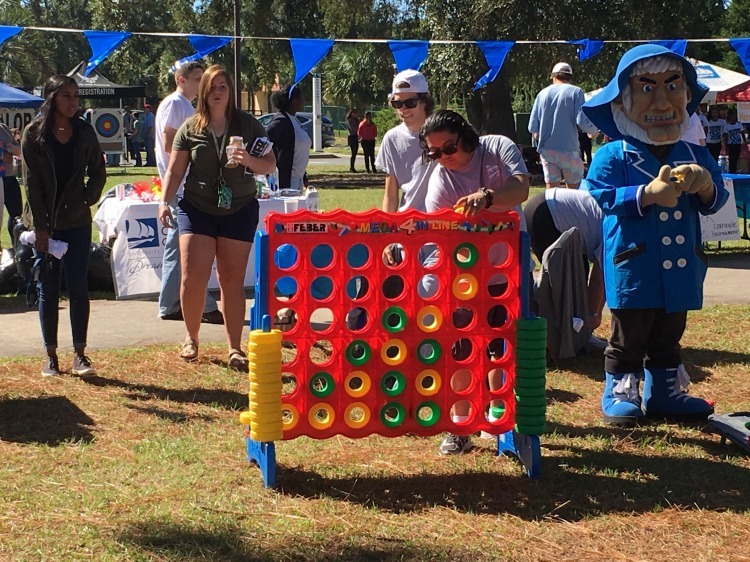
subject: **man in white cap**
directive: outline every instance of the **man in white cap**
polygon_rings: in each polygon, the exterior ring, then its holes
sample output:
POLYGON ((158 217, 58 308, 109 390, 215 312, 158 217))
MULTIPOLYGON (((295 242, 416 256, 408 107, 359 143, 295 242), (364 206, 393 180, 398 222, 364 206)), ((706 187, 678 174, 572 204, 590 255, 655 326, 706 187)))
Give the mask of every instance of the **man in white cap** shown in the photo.
POLYGON ((420 129, 435 107, 434 99, 430 96, 426 78, 417 70, 404 70, 394 77, 391 93, 389 97, 391 105, 397 112, 403 122, 385 133, 376 161, 376 167, 386 173, 385 188, 382 210, 388 212, 401 211, 410 208, 425 211, 425 199, 429 177, 436 166, 435 162, 424 163, 419 138, 420 129), (403 194, 399 196, 399 189, 403 194))
POLYGON ((536 141, 542 163, 546 188, 560 187, 563 177, 568 188, 578 188, 584 173, 584 169, 579 150, 578 127, 584 132, 592 135, 597 132, 596 127, 586 118, 581 109, 585 99, 581 89, 571 84, 573 72, 569 63, 559 62, 554 67, 551 74, 552 84, 541 91, 536 97, 531 114, 528 129, 536 141))

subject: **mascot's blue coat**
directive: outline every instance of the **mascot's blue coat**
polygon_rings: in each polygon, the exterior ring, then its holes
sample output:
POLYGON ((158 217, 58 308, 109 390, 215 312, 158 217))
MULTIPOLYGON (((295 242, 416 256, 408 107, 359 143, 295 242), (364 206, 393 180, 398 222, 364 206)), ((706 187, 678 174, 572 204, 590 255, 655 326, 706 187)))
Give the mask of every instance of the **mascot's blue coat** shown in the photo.
POLYGON ((723 206, 728 197, 718 165, 705 147, 679 141, 672 145, 665 164, 675 167, 682 164, 697 163, 711 173, 717 193, 711 205, 704 205, 697 195, 682 194, 674 208, 651 205, 641 209, 641 195, 644 187, 657 176, 662 165, 643 142, 622 135, 615 125, 610 104, 620 93, 628 82, 632 68, 639 60, 656 56, 672 56, 682 64, 686 83, 692 95, 686 107, 691 115, 707 91, 697 82, 695 70, 689 62, 665 48, 655 45, 642 45, 629 50, 621 60, 614 78, 599 94, 584 104, 583 111, 592 122, 614 140, 597 150, 583 187, 589 190, 603 210, 604 268, 607 304, 612 309, 635 308, 664 308, 667 313, 702 308, 702 287, 707 265, 701 248, 702 242, 698 213, 713 214, 723 206))

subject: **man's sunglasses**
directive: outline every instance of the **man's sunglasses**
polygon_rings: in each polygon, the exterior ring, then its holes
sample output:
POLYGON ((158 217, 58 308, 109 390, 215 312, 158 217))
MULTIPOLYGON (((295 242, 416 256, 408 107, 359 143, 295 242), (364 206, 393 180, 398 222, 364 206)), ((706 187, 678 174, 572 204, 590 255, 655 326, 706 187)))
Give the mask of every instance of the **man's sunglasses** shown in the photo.
POLYGON ((413 109, 416 107, 421 98, 417 96, 416 98, 412 98, 404 100, 391 100, 390 102, 391 106, 395 109, 400 109, 405 106, 406 108, 413 109))
POLYGON ((444 155, 448 155, 449 156, 455 154, 458 150, 458 144, 453 144, 441 148, 437 148, 432 151, 426 151, 425 154, 426 157, 433 161, 439 159, 444 155))

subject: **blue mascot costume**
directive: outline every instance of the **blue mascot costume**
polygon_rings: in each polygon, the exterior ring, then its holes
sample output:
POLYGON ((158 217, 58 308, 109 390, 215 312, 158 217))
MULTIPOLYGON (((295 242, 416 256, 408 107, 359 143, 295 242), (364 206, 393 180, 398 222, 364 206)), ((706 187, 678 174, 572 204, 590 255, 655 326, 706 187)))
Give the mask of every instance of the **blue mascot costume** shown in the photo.
POLYGON ((702 308, 702 287, 707 267, 702 248, 699 214, 712 215, 728 200, 720 169, 706 148, 680 141, 691 115, 707 91, 697 80, 694 68, 686 59, 660 46, 648 44, 632 48, 622 57, 613 80, 583 107, 584 114, 613 140, 596 151, 585 185, 603 210, 604 270, 607 303, 612 312, 612 333, 605 352, 606 384, 602 400, 604 418, 607 423, 632 425, 644 416, 686 422, 705 420, 714 410, 710 403, 687 393, 689 378, 682 363, 680 341, 685 329, 687 311, 702 308))

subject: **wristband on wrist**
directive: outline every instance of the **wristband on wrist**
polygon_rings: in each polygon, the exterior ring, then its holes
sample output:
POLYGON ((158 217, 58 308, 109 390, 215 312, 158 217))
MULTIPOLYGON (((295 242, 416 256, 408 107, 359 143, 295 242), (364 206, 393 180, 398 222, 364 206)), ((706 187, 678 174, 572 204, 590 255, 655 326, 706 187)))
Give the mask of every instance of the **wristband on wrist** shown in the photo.
POLYGON ((493 192, 488 189, 485 187, 481 187, 478 191, 484 195, 485 199, 485 209, 486 209, 492 206, 494 197, 493 192))
POLYGON ((166 201, 163 200, 159 202, 159 206, 169 206, 169 203, 166 201))

